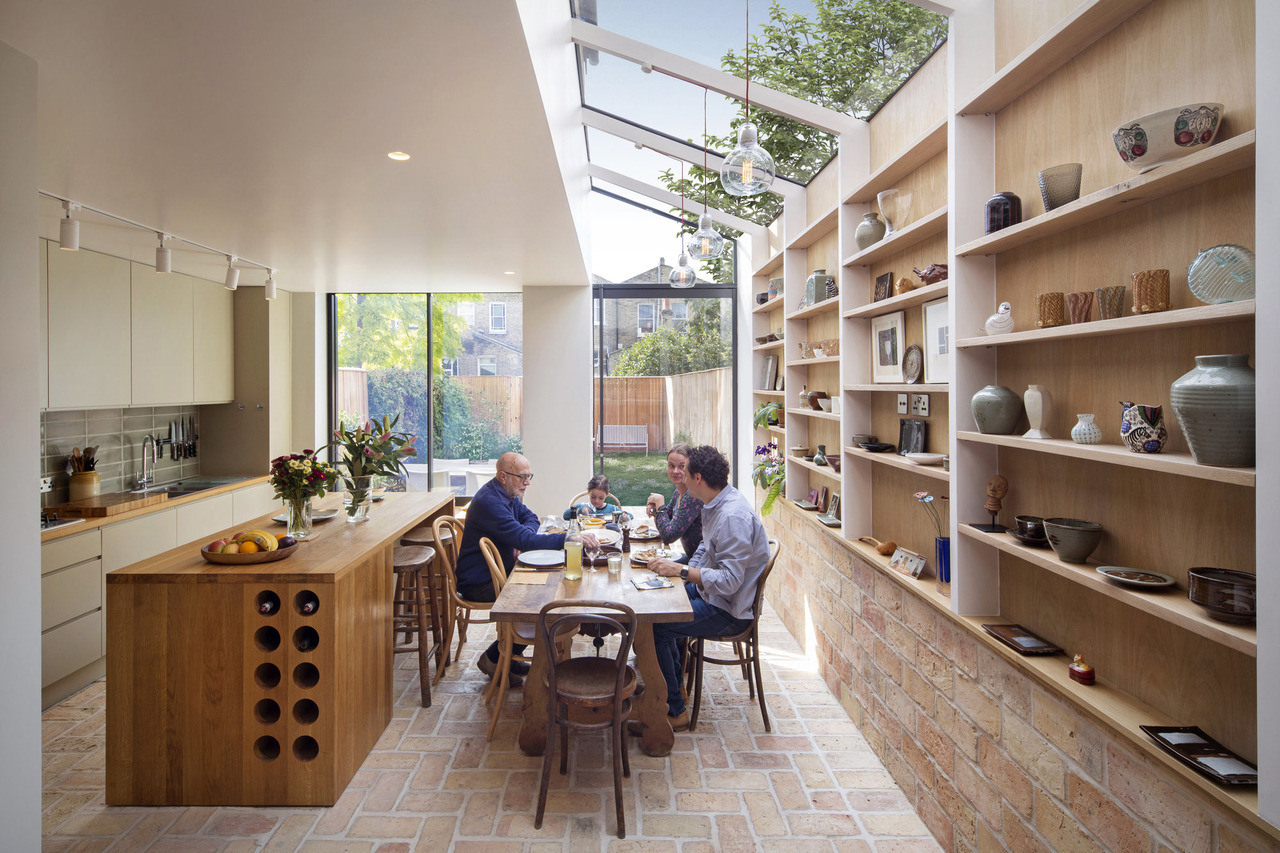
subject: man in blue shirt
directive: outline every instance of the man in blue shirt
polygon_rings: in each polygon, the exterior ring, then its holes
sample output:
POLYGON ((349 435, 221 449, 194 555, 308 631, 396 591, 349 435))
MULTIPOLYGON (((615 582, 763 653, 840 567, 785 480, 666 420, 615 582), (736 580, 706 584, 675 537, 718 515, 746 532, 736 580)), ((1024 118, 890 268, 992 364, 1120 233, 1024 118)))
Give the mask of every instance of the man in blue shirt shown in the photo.
POLYGON ((748 499, 728 482, 729 462, 716 448, 705 444, 690 451, 685 472, 689 493, 704 503, 702 511, 703 540, 685 566, 668 559, 654 559, 648 567, 661 576, 683 578, 693 611, 692 621, 655 623, 653 630, 657 660, 666 681, 669 721, 675 731, 688 730, 688 715, 681 689, 681 675, 685 669, 680 640, 685 637, 714 636, 737 633, 747 628, 755 615, 753 609, 756 587, 769 559, 768 535, 748 499))
MULTIPOLYGON (((505 572, 509 576, 515 565, 516 551, 559 550, 564 547, 566 533, 538 534, 539 518, 523 504, 523 497, 533 476, 529 461, 521 454, 509 452, 498 458, 495 476, 478 490, 468 507, 456 570, 457 591, 461 597, 474 601, 494 601, 496 596, 487 562, 480 548, 480 539, 486 537, 496 545, 501 555, 505 572)), ((496 640, 477 661, 478 668, 487 675, 493 675, 500 657, 496 640)), ((528 673, 529 664, 516 660, 511 665, 512 677, 528 673)), ((583 534, 584 544, 596 545, 594 534, 583 534)), ((526 646, 512 646, 516 655, 521 654, 526 646)), ((510 685, 518 686, 518 680, 513 678, 510 685)))

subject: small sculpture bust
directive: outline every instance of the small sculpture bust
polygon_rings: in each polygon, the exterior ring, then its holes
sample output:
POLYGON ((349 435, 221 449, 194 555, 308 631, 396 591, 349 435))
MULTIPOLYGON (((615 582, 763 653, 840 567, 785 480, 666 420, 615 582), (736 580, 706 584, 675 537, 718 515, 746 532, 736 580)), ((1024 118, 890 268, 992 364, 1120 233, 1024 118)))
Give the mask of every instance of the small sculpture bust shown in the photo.
POLYGON ((1006 301, 1001 303, 996 313, 989 316, 984 325, 985 330, 988 335, 1008 334, 1014 330, 1014 322, 1011 315, 1011 303, 1006 301))
POLYGON ((1007 495, 1009 486, 1006 478, 997 474, 989 479, 986 486, 987 499, 983 508, 994 517, 998 515, 1002 508, 1002 499, 1007 495))
POLYGON ((1070 678, 1082 684, 1091 685, 1095 683, 1096 674, 1094 668, 1086 662, 1080 654, 1075 654, 1072 662, 1069 666, 1069 674, 1070 678))

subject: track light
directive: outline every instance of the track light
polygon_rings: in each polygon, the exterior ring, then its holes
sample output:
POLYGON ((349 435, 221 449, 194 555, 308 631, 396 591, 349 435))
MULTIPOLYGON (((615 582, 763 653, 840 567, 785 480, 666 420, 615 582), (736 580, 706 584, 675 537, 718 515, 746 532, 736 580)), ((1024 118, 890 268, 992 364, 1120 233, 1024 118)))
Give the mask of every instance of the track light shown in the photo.
POLYGON ((276 284, 274 278, 274 270, 268 270, 268 274, 266 280, 264 290, 264 296, 267 301, 274 301, 277 297, 276 284))
POLYGON ((240 270, 234 266, 236 259, 233 255, 227 255, 228 265, 225 281, 225 287, 230 290, 235 291, 238 286, 238 282, 240 270))
POLYGON ((67 215, 60 221, 60 248, 69 251, 79 251, 79 222, 72 217, 72 212, 80 209, 80 205, 70 201, 64 201, 63 205, 67 215))
POLYGON ((155 261, 156 273, 171 273, 171 250, 165 246, 168 235, 158 231, 159 244, 156 250, 155 261))

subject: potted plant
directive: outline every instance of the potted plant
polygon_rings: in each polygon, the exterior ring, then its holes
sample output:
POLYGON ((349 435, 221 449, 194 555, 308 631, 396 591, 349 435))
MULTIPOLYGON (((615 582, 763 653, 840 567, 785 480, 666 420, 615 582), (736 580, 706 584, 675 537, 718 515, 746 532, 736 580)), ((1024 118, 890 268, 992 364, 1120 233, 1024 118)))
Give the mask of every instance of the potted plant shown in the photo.
POLYGON ((276 497, 283 501, 287 509, 287 531, 289 536, 299 540, 307 537, 311 531, 311 501, 313 497, 322 497, 336 486, 337 472, 329 463, 315 459, 315 451, 305 448, 301 453, 278 457, 271 461, 270 482, 276 497))
POLYGON ((326 447, 337 447, 339 454, 338 465, 345 489, 344 503, 349 521, 367 521, 375 477, 407 473, 402 459, 416 455, 415 443, 417 436, 395 430, 399 420, 398 414, 393 420, 384 416, 381 423, 371 420, 352 429, 341 424, 334 434, 335 440, 326 447))
POLYGON ((764 428, 770 425, 776 425, 778 422, 778 413, 783 407, 781 403, 774 401, 762 404, 753 417, 753 423, 756 428, 764 428))
POLYGON ((785 461, 780 453, 776 441, 755 447, 755 461, 753 466, 752 481, 767 492, 759 510, 765 517, 771 513, 774 503, 785 487, 785 461))

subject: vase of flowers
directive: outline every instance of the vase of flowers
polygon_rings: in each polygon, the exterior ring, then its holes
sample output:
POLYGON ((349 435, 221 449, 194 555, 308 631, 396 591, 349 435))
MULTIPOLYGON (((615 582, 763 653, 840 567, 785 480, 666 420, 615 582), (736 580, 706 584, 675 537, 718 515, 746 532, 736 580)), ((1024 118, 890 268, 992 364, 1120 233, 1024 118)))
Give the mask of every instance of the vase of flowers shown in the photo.
POLYGON ((407 473, 402 460, 416 454, 415 444, 417 436, 395 430, 399 420, 399 414, 393 419, 384 416, 381 422, 370 420, 354 428, 341 424, 334 434, 334 440, 328 446, 337 448, 339 455, 338 465, 344 488, 344 506, 349 522, 367 521, 372 500, 373 484, 376 477, 407 473))
POLYGON ((769 515, 777 498, 785 488, 785 462, 776 443, 771 441, 764 445, 756 446, 752 480, 756 485, 765 490, 766 494, 760 508, 761 515, 769 515))
MULTIPOLYGON (((934 526, 935 538, 935 589, 940 594, 950 596, 951 592, 950 539, 938 508, 935 504, 935 498, 927 492, 916 492, 915 497, 927 513, 934 526)), ((947 502, 947 496, 940 496, 937 502, 947 502)))
POLYGON ((311 499, 315 497, 322 497, 336 485, 337 472, 330 464, 315 459, 315 451, 307 449, 298 454, 278 457, 271 462, 270 481, 276 496, 284 502, 287 510, 287 531, 289 536, 299 540, 307 538, 312 531, 311 499))

